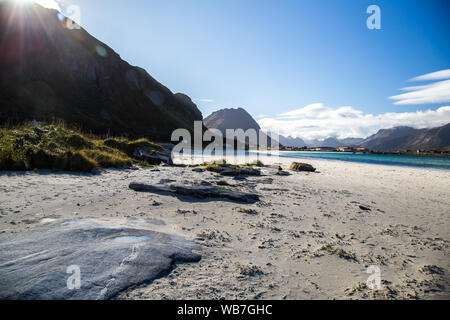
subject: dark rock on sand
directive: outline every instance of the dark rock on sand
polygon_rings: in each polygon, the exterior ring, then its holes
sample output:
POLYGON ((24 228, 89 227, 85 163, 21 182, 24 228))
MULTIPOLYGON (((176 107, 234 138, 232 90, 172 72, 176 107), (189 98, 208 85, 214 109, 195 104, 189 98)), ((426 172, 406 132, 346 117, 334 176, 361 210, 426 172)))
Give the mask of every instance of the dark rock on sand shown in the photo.
POLYGON ((206 169, 209 171, 217 173, 223 176, 257 176, 261 175, 261 174, 260 170, 247 168, 234 167, 229 165, 222 165, 218 166, 212 166, 206 169))
POLYGON ((220 180, 216 182, 217 185, 222 186, 227 186, 231 185, 226 181, 222 180, 220 180))
POLYGON ((315 172, 316 170, 312 165, 304 163, 293 162, 290 167, 290 170, 295 171, 302 171, 311 172, 315 172))
POLYGON ((133 158, 139 160, 144 161, 150 164, 158 165, 162 163, 172 165, 173 163, 171 158, 170 155, 161 154, 156 152, 153 150, 145 148, 146 149, 136 150, 133 154, 133 158))
POLYGON ((220 175, 225 176, 258 176, 261 174, 259 170, 253 169, 227 169, 220 172, 220 175))
POLYGON ((159 193, 170 193, 202 199, 209 198, 222 198, 234 201, 245 202, 249 203, 258 201, 259 197, 257 194, 223 189, 212 186, 197 185, 187 186, 175 184, 170 185, 154 184, 131 183, 128 187, 136 191, 145 191, 159 193))
POLYGON ((71 219, 0 239, 0 299, 43 300, 92 299, 112 299, 127 288, 149 282, 172 270, 173 264, 177 262, 198 262, 202 256, 191 252, 197 245, 178 236, 147 230, 112 226, 100 221, 71 219), (68 286, 76 275, 76 267, 80 272, 80 285, 79 289, 68 286))

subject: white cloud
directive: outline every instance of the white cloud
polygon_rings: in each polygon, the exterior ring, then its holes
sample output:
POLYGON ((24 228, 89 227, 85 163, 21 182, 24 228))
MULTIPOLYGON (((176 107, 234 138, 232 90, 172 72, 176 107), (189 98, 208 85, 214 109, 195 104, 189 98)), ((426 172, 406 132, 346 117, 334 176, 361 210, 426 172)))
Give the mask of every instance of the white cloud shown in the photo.
POLYGON ((211 99, 210 99, 203 98, 199 99, 196 99, 196 101, 200 102, 211 103, 215 101, 211 99))
POLYGON ((424 81, 437 80, 450 79, 450 69, 446 69, 446 70, 437 71, 437 72, 430 73, 420 76, 411 79, 408 81, 424 81))
POLYGON ((288 118, 309 117, 319 116, 319 115, 324 113, 330 111, 330 108, 325 107, 322 103, 314 103, 316 104, 311 104, 306 106, 302 108, 280 114, 280 117, 284 118, 288 118))
POLYGON ((372 135, 382 128, 389 128, 397 126, 409 126, 417 128, 428 128, 441 126, 450 122, 450 106, 441 107, 436 110, 429 110, 412 112, 394 113, 386 113, 378 115, 367 114, 350 106, 346 106, 334 109, 319 103, 281 114, 275 118, 264 118, 257 121, 263 130, 276 131, 285 136, 299 137, 307 140, 318 139, 324 139, 330 137, 344 138, 355 137, 366 137, 372 135))
POLYGON ((444 81, 438 81, 430 84, 417 86, 412 86, 400 89, 403 91, 408 91, 405 93, 388 97, 393 100, 398 100, 393 104, 402 105, 434 104, 437 103, 450 103, 450 80, 444 80, 445 79, 450 79, 450 69, 440 71, 427 74, 410 79, 409 81, 419 81, 442 80, 444 81))
POLYGON ((445 103, 450 102, 450 80, 444 80, 429 85, 410 87, 401 89, 409 92, 394 96, 391 96, 390 99, 397 100, 394 104, 401 105, 422 104, 445 103))

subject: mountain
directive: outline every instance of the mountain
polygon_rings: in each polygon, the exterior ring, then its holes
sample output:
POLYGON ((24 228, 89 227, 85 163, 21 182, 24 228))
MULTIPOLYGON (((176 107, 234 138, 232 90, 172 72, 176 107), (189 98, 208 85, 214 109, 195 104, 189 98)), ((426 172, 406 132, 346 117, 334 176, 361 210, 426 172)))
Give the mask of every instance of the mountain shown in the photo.
POLYGON ((450 150, 450 123, 441 127, 426 129, 416 129, 409 127, 396 127, 389 129, 383 129, 363 141, 360 145, 374 151, 388 151, 425 150, 429 151, 434 150, 450 150))
POLYGON ((340 139, 340 146, 351 146, 356 145, 354 146, 360 145, 361 142, 365 140, 362 138, 347 138, 345 139, 340 139))
POLYGON ((317 147, 331 147, 335 148, 340 146, 357 145, 365 139, 359 138, 351 138, 339 139, 332 137, 330 137, 323 140, 313 139, 315 140, 307 140, 305 145, 312 148, 317 147))
POLYGON ((173 129, 186 128, 192 132, 194 120, 202 120, 202 114, 189 97, 183 94, 174 94, 167 88, 150 76, 144 69, 132 66, 125 61, 112 49, 92 36, 83 29, 67 29, 70 21, 53 10, 44 8, 32 2, 19 6, 16 1, 1 1, 0 6, 0 95, 0 122, 22 122, 30 120, 47 121, 54 119, 61 119, 70 124, 76 124, 85 130, 100 133, 110 130, 113 135, 142 136, 169 141, 173 129))
MULTIPOLYGON (((257 134, 258 143, 259 145, 259 130, 261 130, 260 126, 248 112, 242 108, 232 109, 234 108, 225 108, 212 113, 211 115, 204 119, 204 124, 206 128, 215 129, 220 130, 226 139, 226 129, 242 129, 245 131, 252 129, 256 130, 257 134)), ((268 147, 271 143, 270 138, 264 134, 263 136, 266 141, 268 147)), ((248 143, 248 140, 245 141, 248 143)))
POLYGON ((396 151, 400 145, 403 139, 418 132, 420 130, 409 127, 401 126, 388 129, 381 129, 375 134, 369 137, 360 143, 360 145, 374 151, 396 151), (393 142, 393 140, 397 140, 397 142, 393 142))
POLYGON ((204 119, 204 125, 208 128, 212 128, 220 130, 225 137, 226 129, 242 129, 245 131, 249 129, 261 130, 260 126, 248 112, 242 108, 232 109, 234 108, 228 108, 226 109, 222 109, 212 113, 212 114, 204 119))
POLYGON ((306 146, 307 145, 303 139, 299 138, 294 138, 289 136, 287 137, 280 135, 279 136, 279 140, 280 144, 284 146, 291 147, 301 148, 306 146))

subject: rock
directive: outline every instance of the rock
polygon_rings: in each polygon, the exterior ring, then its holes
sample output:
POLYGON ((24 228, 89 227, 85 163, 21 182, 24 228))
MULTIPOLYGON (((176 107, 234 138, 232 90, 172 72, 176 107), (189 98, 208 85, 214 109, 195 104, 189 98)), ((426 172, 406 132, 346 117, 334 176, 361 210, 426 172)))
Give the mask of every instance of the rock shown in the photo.
POLYGON ((370 211, 372 210, 368 207, 361 205, 359 205, 359 208, 364 211, 370 211))
POLYGON ((290 170, 295 171, 302 171, 311 172, 315 172, 316 170, 312 165, 304 163, 293 162, 290 167, 290 170))
POLYGON ((225 176, 258 176, 261 174, 259 170, 253 169, 239 169, 229 168, 220 172, 220 175, 225 176))
POLYGON ((283 176, 287 176, 291 175, 289 172, 281 170, 277 171, 276 175, 283 176))
POLYGON ((133 158, 139 160, 144 161, 150 164, 158 165, 162 163, 172 165, 173 163, 171 157, 167 155, 160 154, 149 148, 143 148, 145 149, 135 150, 133 154, 133 158))
POLYGON ((206 169, 209 171, 217 173, 223 176, 236 176, 240 175, 247 176, 257 176, 261 175, 261 174, 260 170, 254 169, 243 168, 230 166, 231 165, 224 165, 216 166, 212 166, 206 169))
POLYGON ((170 193, 202 199, 207 198, 223 198, 235 201, 251 203, 255 202, 259 200, 259 195, 252 193, 248 193, 223 189, 218 188, 213 186, 209 186, 197 185, 187 186, 175 184, 169 185, 156 185, 137 183, 133 182, 128 187, 136 191, 145 191, 157 193, 170 193))
POLYGON ((216 182, 217 185, 222 186, 227 186, 231 185, 226 181, 222 180, 220 180, 216 182))
POLYGON ((5 237, 0 240, 0 299, 28 300, 111 299, 130 287, 147 283, 171 271, 174 263, 181 262, 198 262, 202 256, 191 251, 198 248, 194 243, 174 235, 148 230, 114 226, 108 223, 96 220, 84 220, 70 219, 64 220, 28 231, 5 237), (68 285, 74 277, 74 272, 78 267, 80 272, 80 289, 69 289, 68 285))
POLYGON ((174 182, 176 182, 176 180, 171 179, 167 179, 168 178, 164 179, 160 179, 158 183, 159 184, 166 184, 174 182))

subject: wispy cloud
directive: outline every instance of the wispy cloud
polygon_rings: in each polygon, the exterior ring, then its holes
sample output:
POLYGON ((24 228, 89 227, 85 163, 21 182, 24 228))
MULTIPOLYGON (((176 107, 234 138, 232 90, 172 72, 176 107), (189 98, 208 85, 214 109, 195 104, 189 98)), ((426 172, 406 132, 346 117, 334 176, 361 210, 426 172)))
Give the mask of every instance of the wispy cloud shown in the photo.
POLYGON ((450 79, 450 69, 446 69, 439 71, 430 73, 413 78, 408 81, 424 81, 437 80, 450 79))
POLYGON ((205 98, 200 98, 198 99, 194 99, 198 102, 210 103, 214 102, 214 100, 205 98))
POLYGON ((355 137, 366 137, 377 132, 380 128, 389 128, 397 126, 409 126, 417 128, 426 128, 435 127, 450 123, 450 106, 442 107, 436 110, 429 110, 412 112, 394 113, 386 113, 378 115, 369 114, 350 106, 345 106, 337 108, 328 107, 320 103, 316 103, 289 112, 283 113, 274 118, 264 118, 257 121, 263 130, 275 131, 279 130, 280 134, 287 136, 299 137, 305 139, 324 139, 330 137, 344 138, 355 137))
POLYGON ((422 104, 445 103, 450 103, 450 80, 444 80, 442 79, 450 79, 450 69, 448 69, 419 76, 409 80, 410 81, 430 81, 443 80, 441 81, 434 82, 430 84, 417 86, 412 86, 400 89, 407 92, 389 97, 391 100, 398 100, 393 104, 400 105, 417 105, 422 104))

